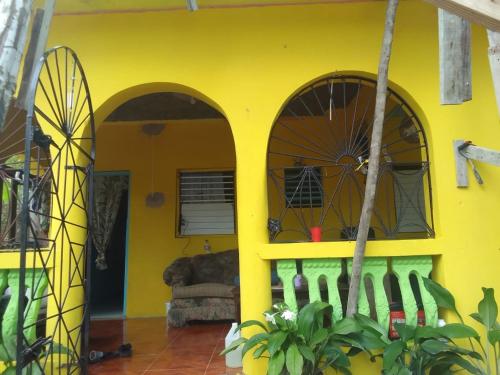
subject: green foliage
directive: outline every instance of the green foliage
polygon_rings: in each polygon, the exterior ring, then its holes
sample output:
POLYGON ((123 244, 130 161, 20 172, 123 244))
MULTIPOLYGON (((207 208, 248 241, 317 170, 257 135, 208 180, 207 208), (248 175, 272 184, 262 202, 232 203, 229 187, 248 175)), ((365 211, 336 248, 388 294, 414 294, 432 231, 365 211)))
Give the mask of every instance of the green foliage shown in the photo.
POLYGON ((384 375, 450 375, 457 372, 481 375, 500 375, 500 325, 498 321, 498 306, 495 300, 493 288, 483 288, 483 298, 478 305, 478 311, 469 315, 483 326, 486 333, 482 341, 479 333, 473 328, 466 324, 457 309, 454 297, 449 291, 430 279, 424 278, 424 285, 434 298, 439 307, 453 312, 459 319, 461 323, 451 323, 441 327, 415 327, 402 324, 394 324, 400 338, 394 341, 389 340, 386 330, 376 322, 365 316, 357 314, 352 318, 346 318, 329 326, 325 326, 325 316, 331 316, 332 306, 322 302, 315 302, 304 306, 296 317, 284 304, 274 306, 272 311, 265 312, 267 326, 258 321, 250 321, 242 323, 239 328, 255 326, 264 331, 249 338, 241 338, 220 354, 224 354, 243 345, 243 355, 252 350, 254 359, 264 357, 269 359, 268 375, 299 374, 318 375, 328 368, 332 368, 343 374, 350 374, 350 357, 361 352, 368 352, 372 361, 382 357, 384 375), (495 364, 495 368, 491 369, 490 362, 495 364), (467 348, 461 345, 468 342, 467 348), (476 345, 481 352, 476 351, 476 345))
POLYGON ((267 327, 258 321, 248 321, 241 324, 238 329, 254 326, 258 327, 264 331, 249 338, 240 338, 220 354, 223 355, 241 346, 243 356, 253 349, 253 357, 257 359, 263 357, 268 359, 268 375, 279 375, 283 374, 298 375, 304 374, 313 375, 320 374, 329 367, 343 374, 349 374, 350 362, 349 357, 363 351, 367 350, 361 342, 363 336, 360 324, 355 319, 344 319, 330 326, 326 325, 325 316, 331 316, 332 306, 323 302, 314 302, 303 307, 296 317, 285 304, 274 305, 272 310, 264 313, 267 323, 267 327))
MULTIPOLYGON (((480 374, 474 366, 474 362, 482 360, 481 356, 474 351, 465 349, 454 343, 453 339, 476 337, 477 333, 471 328, 461 324, 452 324, 439 328, 427 326, 423 327, 415 327, 396 323, 395 326, 400 338, 394 341, 390 341, 382 329, 373 329, 375 322, 370 322, 368 318, 357 315, 356 317, 363 329, 363 335, 374 336, 378 341, 369 338, 371 344, 369 349, 378 349, 383 352, 372 357, 373 361, 378 357, 383 357, 383 375, 397 375, 406 374, 411 375, 440 374, 450 374, 458 368, 465 370, 473 374, 480 374), (366 324, 370 324, 371 330, 366 329, 366 324)), ((365 342, 366 347, 370 346, 365 342)))
POLYGON ((498 307, 494 295, 494 290, 491 288, 482 288, 483 294, 483 298, 479 303, 477 312, 470 314, 471 317, 483 326, 486 334, 485 340, 481 341, 479 334, 472 328, 464 324, 463 320, 456 308, 453 297, 450 292, 432 280, 424 278, 424 284, 427 289, 435 299, 438 306, 444 309, 448 309, 455 313, 462 323, 461 325, 455 324, 449 324, 441 328, 441 332, 446 335, 449 339, 456 338, 468 338, 471 350, 475 353, 473 339, 481 349, 484 358, 477 354, 476 361, 472 362, 470 368, 462 367, 473 374, 500 375, 500 325, 497 320, 498 316, 498 307), (495 370, 490 367, 490 362, 494 363, 495 370), (449 328, 451 325, 454 329, 449 328))

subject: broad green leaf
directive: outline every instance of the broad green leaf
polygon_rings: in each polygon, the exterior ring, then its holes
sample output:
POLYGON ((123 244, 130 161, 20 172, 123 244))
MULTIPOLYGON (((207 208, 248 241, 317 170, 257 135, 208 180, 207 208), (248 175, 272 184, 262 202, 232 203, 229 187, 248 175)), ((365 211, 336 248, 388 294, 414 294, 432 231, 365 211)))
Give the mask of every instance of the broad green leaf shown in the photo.
POLYGON ((427 278, 422 278, 424 283, 425 287, 434 298, 438 306, 447 309, 452 310, 457 316, 461 317, 456 308, 455 300, 452 294, 446 289, 439 284, 427 278))
POLYGON ((485 325, 485 324, 480 315, 478 314, 480 313, 473 313, 469 315, 471 316, 469 317, 471 317, 478 322, 483 325, 485 325))
POLYGON ((439 353, 444 351, 448 351, 450 348, 447 343, 435 339, 431 339, 426 341, 421 344, 422 349, 428 353, 431 354, 435 355, 439 353))
POLYGON ((304 358, 314 364, 316 359, 315 360, 315 356, 312 350, 307 346, 302 344, 298 346, 299 351, 300 351, 304 358))
POLYGON ((282 349, 281 347, 284 342, 288 336, 286 332, 281 331, 277 331, 277 332, 272 333, 269 335, 268 344, 268 350, 270 355, 272 356, 280 350, 282 349))
POLYGON ((269 361, 268 370, 268 375, 280 375, 283 369, 285 362, 285 356, 284 352, 280 350, 272 356, 271 357, 269 361))
POLYGON ((390 370, 394 365, 399 356, 401 355, 406 347, 405 343, 400 340, 396 340, 398 341, 394 341, 385 348, 383 358, 383 366, 384 370, 390 370))
POLYGON ((297 321, 299 334, 303 335, 307 342, 309 341, 315 326, 322 326, 322 314, 325 309, 331 308, 331 305, 320 301, 316 301, 305 306, 299 311, 297 321))
POLYGON ((267 345, 264 344, 262 345, 254 351, 253 356, 254 359, 257 359, 261 357, 263 353, 267 350, 267 345))
POLYGON ((464 358, 457 355, 454 361, 454 365, 457 366, 461 367, 465 370, 467 371, 471 374, 481 375, 484 373, 479 369, 477 368, 472 364, 464 358))
POLYGON ((229 346, 219 353, 221 356, 226 354, 234 350, 242 344, 246 342, 247 340, 246 338, 242 337, 241 337, 232 342, 229 346))
POLYGON ((242 357, 244 357, 247 352, 261 342, 269 338, 269 334, 267 333, 260 333, 251 337, 247 340, 243 346, 242 351, 242 357))
POLYGON ((303 363, 303 358, 296 344, 291 344, 286 353, 286 367, 290 375, 302 375, 303 363))
POLYGON ((381 336, 386 337, 387 335, 387 331, 377 322, 373 320, 368 317, 361 314, 355 314, 354 317, 358 322, 360 326, 363 330, 369 331, 375 334, 379 334, 381 336))
POLYGON ((335 323, 332 328, 332 332, 336 334, 349 334, 354 332, 358 332, 362 329, 358 323, 355 319, 351 318, 345 318, 335 323))
POLYGON ((350 362, 348 357, 340 348, 332 346, 327 346, 324 351, 326 364, 325 367, 332 367, 338 369, 342 368, 346 368, 350 366, 350 362))
POLYGON ((398 333, 402 341, 407 342, 412 339, 414 338, 416 328, 414 327, 399 323, 395 323, 394 325, 396 330, 398 333))
MULTIPOLYGON (((458 354, 450 352, 447 352, 436 357, 435 362, 431 368, 430 374, 435 375, 447 374, 451 374, 450 368, 461 367, 469 373, 469 374, 484 375, 480 370, 464 358, 458 354)), ((461 371, 457 369, 456 370, 461 371)))
POLYGON ((359 341, 365 348, 369 350, 382 349, 389 345, 391 341, 388 338, 387 340, 383 337, 378 337, 372 333, 370 332, 363 332, 360 337, 359 341))
POLYGON ((439 333, 445 337, 450 339, 459 338, 479 338, 479 334, 471 327, 460 323, 452 323, 436 329, 438 333, 439 333))
POLYGON ((429 326, 417 326, 415 332, 415 340, 418 340, 416 341, 423 339, 440 337, 437 331, 438 328, 436 328, 429 326))
POLYGON ((309 344, 312 347, 322 342, 327 339, 328 335, 328 330, 324 328, 320 328, 320 329, 313 333, 311 340, 309 344))
POLYGON ((491 344, 494 345, 499 342, 500 342, 500 330, 498 329, 493 329, 488 332, 488 339, 491 344))
POLYGON ((329 340, 330 343, 335 343, 340 345, 349 347, 349 346, 357 348, 362 350, 366 350, 363 344, 362 334, 358 334, 354 333, 348 336, 346 335, 332 335, 329 340))
POLYGON ((242 323, 237 327, 236 331, 238 331, 244 328, 252 326, 258 326, 264 330, 264 331, 268 332, 268 328, 261 322, 257 320, 249 320, 242 323))
POLYGON ((310 339, 311 332, 313 328, 313 324, 315 319, 315 309, 313 304, 308 304, 301 309, 298 314, 297 320, 298 328, 298 332, 302 335, 308 340, 310 339))
POLYGON ((288 329, 288 325, 287 321, 286 321, 278 314, 277 313, 274 317, 276 324, 276 325, 278 328, 278 330, 284 330, 288 329))
POLYGON ((494 295, 494 290, 491 288, 482 288, 484 297, 479 303, 478 307, 478 311, 481 318, 487 328, 491 328, 495 325, 498 313, 498 307, 495 300, 494 295))

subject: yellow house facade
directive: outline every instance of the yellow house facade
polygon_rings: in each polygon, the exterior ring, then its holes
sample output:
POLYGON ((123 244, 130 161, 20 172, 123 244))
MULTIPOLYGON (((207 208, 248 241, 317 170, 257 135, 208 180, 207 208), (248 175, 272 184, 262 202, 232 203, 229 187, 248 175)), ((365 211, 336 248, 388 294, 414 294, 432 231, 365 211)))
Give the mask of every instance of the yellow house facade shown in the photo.
MULTIPOLYGON (((207 240, 214 252, 238 248, 242 320, 259 319, 271 304, 271 260, 351 258, 354 250, 354 240, 338 241, 338 235, 324 235, 323 242, 310 242, 307 237, 293 236, 278 242, 269 237, 268 220, 280 214, 272 203, 280 199, 273 189, 269 174, 273 138, 288 105, 299 93, 329 77, 353 77, 364 84, 376 79, 386 3, 376 1, 339 3, 321 2, 282 3, 271 6, 225 3, 190 13, 182 7, 165 8, 157 5, 136 9, 117 6, 112 9, 83 8, 64 3, 53 19, 48 46, 65 45, 76 51, 84 67, 91 91, 96 123, 96 172, 127 172, 130 178, 125 317, 130 318, 165 316, 165 302, 171 300, 171 291, 162 281, 162 271, 177 258, 202 253, 207 240), (186 235, 179 232, 179 175, 190 171, 234 171, 235 191, 235 234, 186 235), (209 105, 221 114, 219 118, 165 120, 152 118, 145 120, 109 120, 114 110, 136 98, 157 93, 174 93, 188 95, 209 105), (158 208, 147 207, 144 199, 151 190, 152 178, 155 190, 164 193, 165 202, 158 208), (164 124, 163 132, 153 139, 141 132, 141 126, 152 123, 164 124)), ((472 29, 472 53, 473 99, 459 106, 442 106, 439 101, 438 26, 436 8, 422 1, 408 0, 402 2, 398 11, 389 77, 389 87, 417 121, 427 148, 412 152, 408 160, 429 163, 423 180, 424 220, 429 226, 417 236, 405 235, 388 238, 377 234, 367 245, 366 257, 432 256, 432 277, 454 293, 460 312, 475 312, 484 285, 500 291, 500 241, 497 228, 500 217, 500 169, 484 164, 477 165, 485 184, 477 185, 471 176, 469 188, 456 188, 453 139, 465 139, 492 149, 500 149, 500 127, 487 55, 486 30, 474 25, 472 29)), ((245 374, 265 374, 265 363, 247 358, 244 363, 245 374)), ((353 373, 367 373, 368 362, 360 358, 354 365, 353 373)), ((288 145, 280 150, 285 154, 297 146, 288 145)), ((292 217, 281 224, 294 226, 292 217)), ((316 165, 306 158, 305 165, 316 165)))

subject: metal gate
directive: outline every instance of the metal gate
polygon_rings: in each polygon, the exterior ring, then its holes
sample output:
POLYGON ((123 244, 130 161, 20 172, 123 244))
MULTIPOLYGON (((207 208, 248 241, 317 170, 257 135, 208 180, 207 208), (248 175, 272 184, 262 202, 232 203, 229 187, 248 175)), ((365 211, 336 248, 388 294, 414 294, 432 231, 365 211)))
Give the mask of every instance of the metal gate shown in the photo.
POLYGON ((93 180, 95 141, 93 111, 87 82, 81 65, 75 53, 67 47, 58 47, 45 52, 34 71, 28 94, 27 112, 12 109, 10 119, 0 137, 0 171, 3 207, 0 211, 0 246, 19 253, 19 267, 0 271, 0 296, 7 286, 11 288, 10 298, 3 297, 5 307, 2 319, 2 335, 0 339, 0 359, 17 374, 63 374, 86 373, 86 362, 89 326, 89 290, 90 262, 93 180), (26 120, 23 137, 15 119, 24 116, 26 120), (24 150, 16 149, 14 145, 24 144, 24 150))

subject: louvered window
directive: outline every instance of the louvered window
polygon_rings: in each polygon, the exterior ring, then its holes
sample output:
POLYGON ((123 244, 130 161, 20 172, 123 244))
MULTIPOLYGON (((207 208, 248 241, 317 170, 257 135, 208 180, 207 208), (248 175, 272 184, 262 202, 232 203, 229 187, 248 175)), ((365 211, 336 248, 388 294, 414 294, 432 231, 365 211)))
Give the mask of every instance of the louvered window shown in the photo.
POLYGON ((321 168, 317 167, 296 167, 292 168, 286 168, 284 171, 285 181, 286 205, 289 207, 299 208, 312 207, 322 207, 323 201, 323 194, 322 183, 321 168))
POLYGON ((235 234, 235 214, 234 171, 222 171, 220 172, 181 172, 179 177, 180 205, 179 232, 182 235, 227 234, 235 234))

